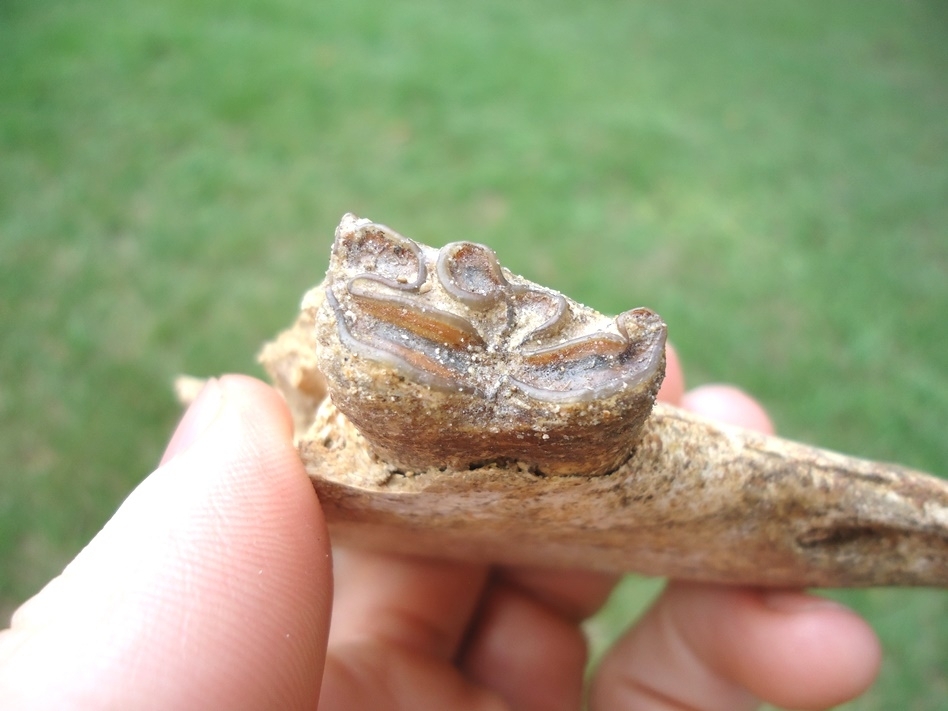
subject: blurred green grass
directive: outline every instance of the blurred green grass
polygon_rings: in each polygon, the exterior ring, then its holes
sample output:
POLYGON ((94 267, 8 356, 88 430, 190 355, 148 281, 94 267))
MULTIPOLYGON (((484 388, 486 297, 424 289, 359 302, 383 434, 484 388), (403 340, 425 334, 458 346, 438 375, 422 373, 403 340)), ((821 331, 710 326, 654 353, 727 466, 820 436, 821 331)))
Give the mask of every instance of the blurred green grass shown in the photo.
MULTIPOLYGON (((437 3, 169 0, 146 4, 99 0, 0 3, 0 612, 6 615, 72 558, 155 462, 178 413, 169 386, 175 373, 260 372, 252 358, 261 343, 290 321, 301 293, 322 276, 334 225, 345 210, 369 216, 429 244, 467 238, 492 244, 508 267, 607 312, 647 304, 664 315, 693 384, 713 380, 735 381, 760 397, 788 436, 873 458, 895 460, 945 476, 948 459, 948 326, 948 13, 941 2, 731 3, 487 2, 469 6, 437 3)), ((941 709, 948 690, 948 601, 942 591, 873 590, 836 594, 868 616, 885 641, 886 665, 877 688, 847 709, 941 709)), ((631 580, 593 628, 602 640, 655 592, 654 582, 631 580)))

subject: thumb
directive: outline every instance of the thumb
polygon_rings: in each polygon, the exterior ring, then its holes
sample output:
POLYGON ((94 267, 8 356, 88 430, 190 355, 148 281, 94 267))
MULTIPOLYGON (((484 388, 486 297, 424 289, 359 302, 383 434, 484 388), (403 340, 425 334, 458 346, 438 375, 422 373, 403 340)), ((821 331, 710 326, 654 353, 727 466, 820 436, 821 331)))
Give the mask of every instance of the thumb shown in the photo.
POLYGON ((259 381, 237 375, 210 382, 182 420, 161 466, 135 489, 108 524, 58 577, 14 614, 11 629, 0 633, 0 708, 34 709, 313 708, 318 698, 330 614, 332 586, 328 536, 316 496, 291 443, 291 424, 280 396, 259 381))

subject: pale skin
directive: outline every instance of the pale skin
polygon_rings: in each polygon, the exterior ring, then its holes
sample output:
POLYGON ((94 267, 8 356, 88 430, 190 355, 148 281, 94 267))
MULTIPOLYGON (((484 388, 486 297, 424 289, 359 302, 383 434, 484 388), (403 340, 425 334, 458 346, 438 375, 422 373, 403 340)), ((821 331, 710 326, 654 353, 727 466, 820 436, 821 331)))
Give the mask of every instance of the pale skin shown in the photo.
MULTIPOLYGON (((587 689, 582 686, 587 647, 578 624, 602 606, 616 580, 599 574, 488 567, 332 549, 319 504, 291 442, 291 420, 279 396, 266 385, 241 375, 212 381, 182 419, 157 470, 142 482, 98 535, 61 574, 15 613, 10 629, 0 633, 0 708, 41 709, 354 709, 577 711, 585 701, 593 711, 743 710, 756 708, 762 700, 784 708, 825 709, 861 694, 873 681, 880 663, 879 643, 868 625, 848 609, 798 591, 764 591, 674 582, 605 657, 587 689)), ((770 432, 771 422, 759 404, 735 388, 709 385, 686 393, 678 360, 671 350, 661 399, 730 422, 770 432)))

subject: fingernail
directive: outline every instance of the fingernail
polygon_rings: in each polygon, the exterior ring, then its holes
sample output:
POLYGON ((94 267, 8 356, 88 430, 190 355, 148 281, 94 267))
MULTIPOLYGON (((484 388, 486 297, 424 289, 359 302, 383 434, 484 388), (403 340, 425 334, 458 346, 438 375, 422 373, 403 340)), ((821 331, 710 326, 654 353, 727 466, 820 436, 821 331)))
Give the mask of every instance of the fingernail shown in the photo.
POLYGON ((197 397, 188 408, 179 423, 162 457, 161 464, 164 464, 193 445, 215 420, 221 408, 223 396, 222 388, 217 378, 210 378, 197 397))
POLYGON ((831 600, 813 595, 790 591, 779 590, 763 592, 762 601, 766 607, 778 612, 795 613, 823 609, 844 609, 841 605, 831 600))

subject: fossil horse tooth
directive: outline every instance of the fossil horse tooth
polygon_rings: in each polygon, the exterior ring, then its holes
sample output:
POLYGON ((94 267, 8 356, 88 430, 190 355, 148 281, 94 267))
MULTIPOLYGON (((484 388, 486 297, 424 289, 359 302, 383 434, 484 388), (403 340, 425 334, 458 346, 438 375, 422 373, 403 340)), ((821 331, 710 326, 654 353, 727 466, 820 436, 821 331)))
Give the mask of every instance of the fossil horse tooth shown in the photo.
POLYGON ((262 349, 261 360, 293 410, 298 445, 327 517, 335 541, 408 553, 486 562, 641 573, 704 581, 779 586, 948 585, 948 482, 894 465, 867 461, 709 421, 653 401, 664 373, 665 323, 649 309, 633 309, 611 319, 502 268, 490 248, 457 241, 437 250, 403 237, 384 226, 346 214, 337 230, 326 280, 306 295, 296 324, 262 349))
POLYGON ((359 429, 379 456, 395 467, 412 470, 434 467, 466 468, 497 461, 523 461, 546 475, 601 475, 613 470, 630 455, 629 442, 635 440, 652 407, 664 373, 665 324, 651 311, 636 308, 612 320, 503 270, 489 247, 460 241, 437 250, 414 243, 383 226, 346 215, 337 235, 316 318, 315 345, 318 368, 327 378, 333 402, 359 429))

